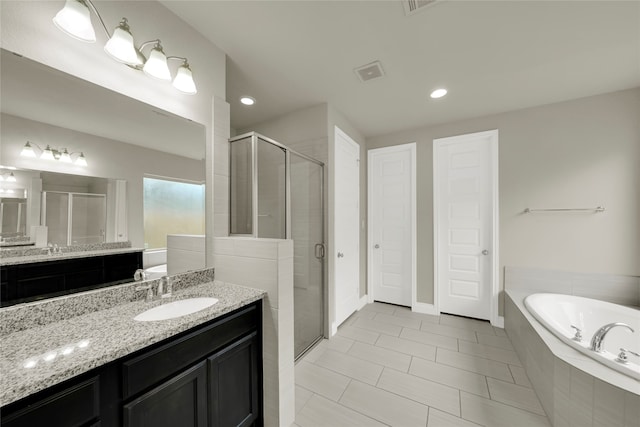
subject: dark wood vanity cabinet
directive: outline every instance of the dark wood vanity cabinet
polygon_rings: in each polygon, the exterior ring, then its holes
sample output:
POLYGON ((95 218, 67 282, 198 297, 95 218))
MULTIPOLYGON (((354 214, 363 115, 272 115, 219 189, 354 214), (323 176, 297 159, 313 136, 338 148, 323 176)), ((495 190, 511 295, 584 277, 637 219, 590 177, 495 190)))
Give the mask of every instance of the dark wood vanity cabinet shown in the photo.
POLYGON ((40 426, 71 427, 89 426, 138 427, 193 427, 261 426, 263 422, 262 409, 262 302, 258 301, 95 370, 2 408, 1 421, 3 427, 40 426))
POLYGON ((4 427, 66 426, 88 426, 99 425, 100 403, 99 380, 99 376, 92 376, 87 379, 79 379, 67 382, 60 387, 53 387, 44 393, 40 393, 36 396, 25 398, 21 404, 22 408, 18 408, 15 412, 7 414, 4 407, 0 419, 0 424, 4 427))
POLYGON ((1 272, 0 302, 2 306, 6 306, 35 300, 47 297, 51 297, 129 281, 133 281, 133 276, 137 268, 142 268, 142 251, 117 254, 55 260, 4 266, 0 268, 1 272))

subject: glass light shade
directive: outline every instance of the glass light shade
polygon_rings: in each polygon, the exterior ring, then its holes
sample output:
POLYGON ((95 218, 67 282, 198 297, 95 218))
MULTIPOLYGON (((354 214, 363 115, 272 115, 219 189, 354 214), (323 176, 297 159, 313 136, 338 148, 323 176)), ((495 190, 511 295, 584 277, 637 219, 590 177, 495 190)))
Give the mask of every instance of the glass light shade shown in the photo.
POLYGON ((37 156, 36 155, 32 147, 28 141, 23 148, 20 154, 20 155, 24 157, 29 157, 34 158, 37 156))
POLYGON ((187 64, 183 64, 177 69, 177 73, 175 78, 173 81, 173 86, 178 90, 184 93, 189 94, 196 94, 197 90, 193 79, 192 72, 187 64))
POLYGON ((70 155, 67 150, 68 149, 64 149, 59 158, 60 161, 66 163, 72 163, 72 160, 70 155))
POLYGON ((137 50, 135 49, 133 37, 130 31, 125 19, 115 28, 115 29, 111 38, 109 39, 104 48, 105 52, 118 61, 130 65, 142 65, 142 62, 138 56, 137 50))
POLYGON ((92 43, 96 41, 95 31, 91 23, 90 11, 87 5, 84 1, 76 0, 66 0, 65 6, 56 15, 53 19, 54 24, 61 30, 70 36, 81 41, 92 43))
POLYGON ((49 146, 47 145, 45 149, 42 153, 40 157, 41 159, 48 160, 55 160, 55 158, 53 152, 49 146))
POLYGON ((13 173, 11 173, 6 179, 7 182, 10 182, 15 183, 17 180, 13 173))
POLYGON ((75 164, 79 166, 87 166, 86 158, 85 158, 83 153, 81 152, 79 157, 76 159, 75 164))
POLYGON ((147 75, 163 80, 171 81, 171 76, 169 68, 167 63, 167 59, 161 48, 157 46, 151 50, 149 57, 144 65, 143 70, 147 75))

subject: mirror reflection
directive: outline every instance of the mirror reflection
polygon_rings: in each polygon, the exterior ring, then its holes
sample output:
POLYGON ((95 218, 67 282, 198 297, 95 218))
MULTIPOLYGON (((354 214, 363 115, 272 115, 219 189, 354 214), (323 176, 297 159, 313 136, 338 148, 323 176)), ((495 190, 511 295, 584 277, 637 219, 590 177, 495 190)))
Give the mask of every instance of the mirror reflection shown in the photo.
POLYGON ((7 51, 0 50, 1 107, 0 184, 0 246, 32 245, 39 246, 53 244, 63 247, 130 241, 133 248, 143 249, 144 268, 158 266, 157 270, 171 274, 205 266, 204 233, 205 129, 202 125, 135 100, 7 51), (172 241, 177 253, 168 256, 172 241), (12 174, 16 181, 4 179, 12 174), (40 227, 46 230, 44 239, 40 227), (187 247, 194 253, 184 253, 187 247))

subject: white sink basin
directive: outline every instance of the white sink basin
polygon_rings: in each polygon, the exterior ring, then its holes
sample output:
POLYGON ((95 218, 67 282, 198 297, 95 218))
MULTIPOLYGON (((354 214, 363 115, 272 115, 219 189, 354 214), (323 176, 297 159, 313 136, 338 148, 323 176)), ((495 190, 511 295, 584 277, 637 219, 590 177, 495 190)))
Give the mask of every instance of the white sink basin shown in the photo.
POLYGON ((179 317, 194 313, 209 307, 217 303, 219 299, 206 297, 201 297, 197 298, 193 298, 176 301, 158 306, 145 311, 134 317, 134 320, 139 321, 154 321, 165 320, 179 317))

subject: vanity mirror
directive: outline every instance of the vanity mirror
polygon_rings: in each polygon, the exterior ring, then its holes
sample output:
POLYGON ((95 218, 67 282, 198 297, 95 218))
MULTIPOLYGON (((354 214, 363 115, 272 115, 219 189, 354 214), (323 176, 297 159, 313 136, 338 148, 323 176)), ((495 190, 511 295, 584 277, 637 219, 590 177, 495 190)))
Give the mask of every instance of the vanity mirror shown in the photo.
POLYGON ((1 48, 0 73, 2 100, 0 106, 1 132, 0 157, 3 168, 0 172, 24 176, 24 183, 1 181, 2 190, 21 191, 23 202, 7 201, 7 209, 16 211, 13 217, 7 217, 7 235, 4 231, 4 217, 2 237, 8 237, 13 226, 16 230, 11 237, 30 236, 30 225, 48 225, 47 243, 55 243, 61 246, 130 240, 133 248, 154 247, 154 257, 145 263, 145 267, 166 263, 166 235, 183 234, 204 235, 205 128, 201 125, 5 50, 1 48), (82 154, 87 165, 62 161, 65 152, 74 160, 82 154), (35 156, 20 155, 28 142, 35 156), (51 147, 54 157, 41 155, 51 147), (54 222, 65 227, 52 230, 54 222), (85 234, 73 233, 74 225, 85 234), (179 208, 187 206, 188 212, 180 212, 179 208))

